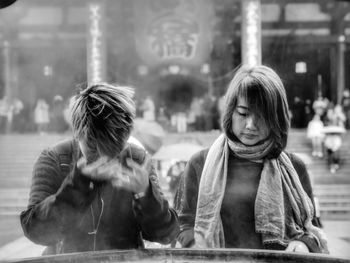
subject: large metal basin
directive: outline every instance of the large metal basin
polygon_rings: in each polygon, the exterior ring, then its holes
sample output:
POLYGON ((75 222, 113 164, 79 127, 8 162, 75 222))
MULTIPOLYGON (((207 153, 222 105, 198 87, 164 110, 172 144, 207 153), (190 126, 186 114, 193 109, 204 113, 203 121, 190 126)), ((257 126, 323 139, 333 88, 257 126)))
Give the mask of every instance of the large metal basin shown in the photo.
POLYGON ((258 262, 281 263, 285 262, 316 263, 321 263, 325 262, 334 263, 350 263, 350 259, 332 257, 328 255, 318 254, 309 254, 289 253, 282 251, 261 250, 243 249, 226 249, 204 250, 180 249, 145 249, 141 250, 115 250, 92 252, 76 253, 51 256, 44 256, 40 257, 8 261, 8 262, 53 263, 58 262, 83 263, 87 262, 98 263, 127 262, 164 262, 168 263, 172 262, 176 263, 207 262, 248 262, 252 263, 258 262))

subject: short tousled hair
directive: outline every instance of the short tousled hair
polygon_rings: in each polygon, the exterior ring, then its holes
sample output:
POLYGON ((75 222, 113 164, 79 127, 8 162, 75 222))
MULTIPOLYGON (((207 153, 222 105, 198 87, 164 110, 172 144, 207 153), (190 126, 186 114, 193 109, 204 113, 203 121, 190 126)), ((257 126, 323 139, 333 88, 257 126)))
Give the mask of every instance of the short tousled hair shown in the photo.
POLYGON ((126 142, 129 137, 133 127, 133 123, 135 116, 135 105, 133 99, 134 92, 130 87, 115 86, 105 83, 100 83, 89 86, 78 94, 73 97, 70 106, 70 115, 72 128, 74 137, 78 140, 82 140, 87 147, 89 153, 95 158, 99 155, 106 155, 113 158, 119 154, 124 147, 126 142))
POLYGON ((222 126, 226 136, 232 140, 238 140, 233 133, 232 126, 232 116, 237 104, 239 98, 245 98, 247 102, 250 111, 255 114, 262 117, 271 130, 270 138, 274 141, 274 148, 268 158, 274 158, 278 156, 282 150, 284 150, 287 144, 287 139, 290 125, 289 108, 285 89, 282 81, 275 71, 266 66, 260 65, 258 66, 243 66, 238 69, 230 83, 225 96, 225 107, 222 120, 222 126))

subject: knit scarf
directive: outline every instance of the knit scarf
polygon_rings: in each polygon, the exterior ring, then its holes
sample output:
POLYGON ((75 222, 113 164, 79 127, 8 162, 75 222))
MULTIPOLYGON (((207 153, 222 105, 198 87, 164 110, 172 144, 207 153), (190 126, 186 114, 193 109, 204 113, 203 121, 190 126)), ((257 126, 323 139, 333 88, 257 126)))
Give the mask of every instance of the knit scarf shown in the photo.
POLYGON ((203 169, 199 186, 197 206, 194 231, 195 233, 195 246, 198 248, 225 248, 225 242, 224 233, 220 213, 226 186, 229 154, 230 150, 238 157, 254 161, 263 161, 263 167, 255 201, 255 226, 256 232, 261 234, 263 244, 276 243, 287 246, 290 241, 301 236, 305 233, 309 234, 315 237, 323 253, 328 253, 326 238, 322 230, 312 225, 311 221, 314 214, 314 210, 312 202, 304 190, 297 174, 287 154, 283 152, 275 159, 269 159, 265 158, 273 146, 272 140, 266 140, 261 144, 254 146, 248 146, 241 143, 231 141, 223 134, 218 137, 210 148, 203 169))

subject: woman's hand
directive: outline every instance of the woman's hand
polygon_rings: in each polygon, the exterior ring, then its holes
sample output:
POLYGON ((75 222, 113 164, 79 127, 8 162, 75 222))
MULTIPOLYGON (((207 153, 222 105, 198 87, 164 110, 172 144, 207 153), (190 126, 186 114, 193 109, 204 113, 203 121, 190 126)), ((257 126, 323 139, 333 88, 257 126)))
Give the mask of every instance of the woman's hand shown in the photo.
POLYGON ((190 248, 194 246, 194 230, 192 229, 188 229, 183 231, 178 235, 177 240, 181 245, 182 248, 190 248))
POLYGON ((285 251, 290 252, 295 252, 308 253, 309 251, 308 246, 307 248, 306 244, 301 241, 291 241, 288 245, 285 251))
POLYGON ((125 159, 128 167, 123 166, 118 159, 112 159, 110 160, 106 157, 100 157, 98 160, 90 164, 87 164, 86 159, 83 158, 79 160, 77 165, 78 167, 84 175, 96 181, 110 181, 114 187, 119 187, 124 188, 136 194, 146 193, 149 187, 149 173, 151 165, 151 159, 147 156, 142 166, 130 158, 125 159))

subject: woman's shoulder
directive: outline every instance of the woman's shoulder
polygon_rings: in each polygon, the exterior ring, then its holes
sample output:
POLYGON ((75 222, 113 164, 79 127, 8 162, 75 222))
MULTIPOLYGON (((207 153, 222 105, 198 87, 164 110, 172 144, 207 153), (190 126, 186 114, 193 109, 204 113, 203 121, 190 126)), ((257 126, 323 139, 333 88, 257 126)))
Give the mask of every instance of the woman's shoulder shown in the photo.
POLYGON ((192 155, 188 162, 187 166, 190 167, 199 173, 201 173, 202 170, 204 166, 206 158, 207 158, 207 153, 208 155, 209 148, 207 148, 202 150, 201 150, 192 155))
POLYGON ((192 155, 188 162, 193 164, 196 163, 202 163, 204 164, 206 158, 209 151, 209 148, 207 148, 202 150, 201 150, 192 155))
POLYGON ((293 165, 303 166, 306 167, 305 163, 309 162, 305 159, 308 159, 308 157, 307 155, 303 156, 305 155, 289 152, 285 152, 290 159, 293 165))
POLYGON ((303 158, 300 154, 292 152, 290 152, 286 151, 285 153, 286 153, 289 158, 290 158, 292 162, 303 163, 304 163, 303 158))
POLYGON ((299 176, 299 178, 304 179, 302 178, 310 176, 308 174, 306 163, 310 162, 306 159, 310 158, 306 155, 299 154, 295 153, 287 152, 286 153, 289 157, 294 168, 299 176))
POLYGON ((210 148, 208 148, 199 151, 192 155, 187 164, 185 170, 186 177, 191 178, 195 177, 197 182, 199 182, 200 178, 200 177, 202 173, 209 149, 210 148))
POLYGON ((309 161, 307 159, 306 161, 307 155, 303 155, 295 153, 287 153, 288 157, 289 156, 294 168, 296 171, 300 181, 304 189, 309 196, 310 197, 312 197, 312 178, 309 173, 306 165, 309 161))

